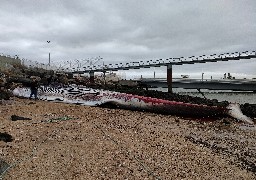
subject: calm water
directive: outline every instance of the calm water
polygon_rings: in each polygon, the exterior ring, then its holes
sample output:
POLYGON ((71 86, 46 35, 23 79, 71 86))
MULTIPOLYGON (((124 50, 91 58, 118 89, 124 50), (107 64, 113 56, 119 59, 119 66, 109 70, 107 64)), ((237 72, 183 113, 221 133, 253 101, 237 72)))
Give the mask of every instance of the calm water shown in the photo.
MULTIPOLYGON (((222 91, 204 90, 202 88, 201 92, 203 92, 204 96, 209 99, 216 99, 219 101, 223 101, 236 102, 241 104, 248 103, 252 104, 256 104, 256 93, 250 92, 246 92, 228 91, 222 91)), ((203 99, 203 95, 196 90, 191 89, 173 88, 173 92, 182 95, 187 95, 191 96, 202 97, 203 99)), ((164 92, 168 92, 167 88, 152 88, 152 90, 156 90, 164 92)))

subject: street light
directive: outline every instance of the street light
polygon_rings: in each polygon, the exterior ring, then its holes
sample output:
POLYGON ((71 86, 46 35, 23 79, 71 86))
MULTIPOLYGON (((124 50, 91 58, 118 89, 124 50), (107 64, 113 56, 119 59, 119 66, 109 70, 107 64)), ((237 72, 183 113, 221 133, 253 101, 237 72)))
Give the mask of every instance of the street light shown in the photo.
MULTIPOLYGON (((50 51, 49 53, 49 64, 48 62, 50 68, 50 51)), ((48 45, 50 42, 51 41, 47 41, 48 45)))

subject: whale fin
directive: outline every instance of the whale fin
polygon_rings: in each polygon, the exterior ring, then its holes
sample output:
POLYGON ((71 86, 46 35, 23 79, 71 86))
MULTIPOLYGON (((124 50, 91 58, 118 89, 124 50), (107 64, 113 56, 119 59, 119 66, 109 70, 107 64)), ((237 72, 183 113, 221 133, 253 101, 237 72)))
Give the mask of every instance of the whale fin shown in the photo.
POLYGON ((250 118, 243 114, 240 108, 240 105, 237 103, 232 103, 227 106, 228 112, 227 111, 228 115, 229 115, 234 118, 242 121, 249 124, 254 124, 254 123, 251 118, 250 118))

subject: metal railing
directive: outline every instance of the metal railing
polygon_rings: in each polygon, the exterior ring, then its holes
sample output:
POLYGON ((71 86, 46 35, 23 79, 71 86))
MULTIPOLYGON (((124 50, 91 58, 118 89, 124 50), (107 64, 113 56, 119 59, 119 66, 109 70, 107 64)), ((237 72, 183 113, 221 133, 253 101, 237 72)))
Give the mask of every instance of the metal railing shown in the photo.
POLYGON ((134 69, 146 68, 155 67, 166 66, 170 64, 173 65, 193 64, 198 63, 214 62, 221 61, 227 61, 234 60, 247 59, 256 58, 256 52, 254 51, 245 51, 243 52, 225 53, 217 55, 218 54, 207 55, 184 57, 172 58, 143 61, 131 62, 125 63, 121 62, 117 64, 97 65, 99 66, 93 65, 94 66, 91 65, 83 67, 77 68, 78 69, 71 72, 75 73, 98 72, 111 71, 125 70, 134 69))
MULTIPOLYGON (((181 57, 162 59, 149 60, 128 62, 126 63, 122 62, 113 64, 109 64, 99 63, 103 58, 99 57, 90 58, 86 59, 82 59, 78 60, 79 59, 71 60, 59 61, 55 64, 53 60, 50 65, 46 63, 41 63, 23 58, 19 60, 21 60, 21 64, 27 67, 35 67, 50 70, 66 72, 75 73, 101 72, 108 71, 113 71, 124 70, 135 69, 155 67, 166 66, 169 64, 174 65, 192 64, 199 63, 236 60, 245 59, 256 58, 256 51, 245 51, 243 52, 225 53, 217 55, 218 54, 207 55, 195 56, 185 57, 181 57)), ((14 58, 15 59, 19 59, 18 55, 10 56, 12 55, 4 55, 2 52, 0 55, 4 57, 14 58)))

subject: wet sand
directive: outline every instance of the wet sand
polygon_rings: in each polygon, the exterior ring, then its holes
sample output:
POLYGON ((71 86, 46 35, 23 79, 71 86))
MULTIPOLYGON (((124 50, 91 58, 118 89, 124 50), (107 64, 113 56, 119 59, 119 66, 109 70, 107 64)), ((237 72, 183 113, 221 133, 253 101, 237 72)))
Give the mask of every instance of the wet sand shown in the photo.
POLYGON ((0 105, 0 111, 1 133, 8 133, 14 139, 10 142, 0 141, 1 151, 0 159, 2 178, 7 179, 82 179, 209 179, 256 179, 256 138, 256 128, 245 126, 227 118, 212 122, 194 121, 173 116, 124 110, 82 106, 14 98, 14 100, 0 105), (12 115, 29 118, 32 120, 11 120, 12 115))

